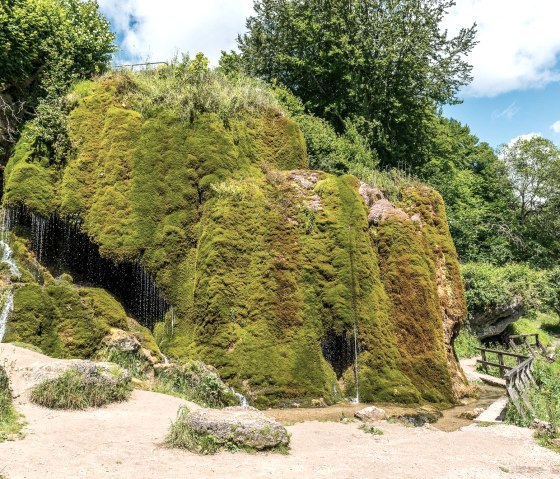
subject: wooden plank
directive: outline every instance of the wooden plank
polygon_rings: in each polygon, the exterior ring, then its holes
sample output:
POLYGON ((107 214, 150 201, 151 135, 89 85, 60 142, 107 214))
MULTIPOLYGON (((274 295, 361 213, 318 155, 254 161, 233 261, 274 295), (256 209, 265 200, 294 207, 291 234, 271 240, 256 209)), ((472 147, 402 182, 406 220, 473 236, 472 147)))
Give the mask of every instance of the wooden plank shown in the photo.
POLYGON ((517 358, 528 359, 528 356, 520 354, 507 352, 507 351, 494 350, 486 348, 477 348, 481 353, 481 357, 483 352, 486 353, 491 353, 498 354, 500 353, 506 356, 515 357, 517 358))

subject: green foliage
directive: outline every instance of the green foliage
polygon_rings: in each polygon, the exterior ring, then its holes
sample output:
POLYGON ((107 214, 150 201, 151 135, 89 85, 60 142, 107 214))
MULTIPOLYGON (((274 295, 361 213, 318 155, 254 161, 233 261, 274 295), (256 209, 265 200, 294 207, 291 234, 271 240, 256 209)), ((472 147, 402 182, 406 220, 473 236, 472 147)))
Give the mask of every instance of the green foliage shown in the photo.
POLYGON ((460 330, 460 331, 454 342, 454 349, 457 355, 461 359, 466 359, 478 356, 481 352, 476 348, 482 347, 481 341, 465 327, 460 330))
MULTIPOLYGON (((113 373, 81 369, 77 367, 67 370, 57 378, 44 380, 32 389, 30 399, 36 404, 53 409, 72 409, 81 410, 93 407, 100 407, 111 403, 125 401, 130 397, 132 390, 129 377, 121 376, 107 377, 113 373)), ((121 371, 115 374, 126 374, 121 371)))
POLYGON ((384 432, 380 429, 374 426, 366 424, 362 424, 359 428, 365 432, 365 433, 370 434, 375 436, 379 436, 384 434, 384 432))
POLYGON ((545 267, 557 265, 560 252, 560 244, 557 233, 560 226, 560 149, 551 141, 539 136, 534 136, 530 138, 520 138, 510 145, 505 145, 499 153, 506 166, 508 175, 513 185, 514 193, 517 199, 515 213, 519 228, 523 241, 519 246, 519 255, 525 260, 545 267))
POLYGON ((462 29, 456 37, 450 39, 440 25, 453 2, 445 0, 425 1, 354 0, 347 2, 256 0, 255 15, 247 20, 248 33, 238 38, 244 67, 248 72, 272 81, 277 80, 301 97, 307 110, 327 120, 341 131, 347 118, 359 120, 360 129, 385 164, 396 166, 399 161, 417 162, 422 156, 422 146, 429 142, 430 132, 426 125, 433 115, 434 105, 455 102, 458 89, 470 81, 470 67, 464 59, 474 46, 474 27, 462 29))
POLYGON ((556 267, 547 273, 547 288, 545 292, 545 302, 548 307, 554 311, 560 316, 560 267, 556 267))
MULTIPOLYGON (((535 411, 535 417, 543 421, 549 422, 552 427, 550 431, 541 433, 540 437, 544 445, 549 445, 551 440, 560 436, 560 383, 559 379, 560 371, 560 363, 557 361, 550 363, 545 358, 538 357, 533 364, 532 374, 536 382, 536 386, 528 390, 528 398, 535 411)), ((527 412, 520 414, 513 405, 509 405, 506 411, 506 421, 510 423, 525 427, 529 427, 533 419, 532 415, 527 412)))
POLYGON ((476 261, 503 264, 515 258, 516 245, 519 240, 513 219, 512 206, 515 202, 511 183, 507 176, 505 167, 490 147, 471 134, 469 128, 454 120, 435 118, 433 125, 433 132, 430 158, 418 171, 418 175, 438 190, 444 199, 451 233, 462 262, 476 261))
POLYGON ((5 368, 0 365, 0 443, 8 439, 21 430, 22 425, 19 420, 19 416, 12 403, 12 393, 8 376, 5 368))
POLYGON ((114 36, 109 29, 109 22, 101 15, 96 1, 68 0, 1 0, 0 5, 0 58, 0 102, 3 106, 0 112, 0 148, 4 147, 17 137, 20 122, 28 117, 45 97, 49 97, 49 101, 55 101, 57 96, 64 94, 69 85, 77 79, 100 73, 106 69, 115 48, 113 44, 114 36))
POLYGON ((216 408, 237 405, 238 401, 232 390, 225 385, 221 380, 217 372, 213 370, 200 361, 192 361, 181 364, 174 364, 168 367, 157 370, 157 382, 155 388, 156 391, 178 396, 206 407, 216 408))
POLYGON ((551 314, 538 311, 522 318, 508 326, 507 333, 514 335, 535 334, 539 334, 539 340, 547 347, 552 346, 557 341, 556 336, 560 331, 560 318, 555 314, 551 314))
POLYGON ((546 281, 546 273, 533 269, 526 265, 520 264, 512 264, 502 267, 498 267, 485 263, 469 263, 462 266, 463 279, 465 283, 467 303, 470 312, 480 312, 519 303, 524 311, 537 310, 543 305, 543 285, 546 281))

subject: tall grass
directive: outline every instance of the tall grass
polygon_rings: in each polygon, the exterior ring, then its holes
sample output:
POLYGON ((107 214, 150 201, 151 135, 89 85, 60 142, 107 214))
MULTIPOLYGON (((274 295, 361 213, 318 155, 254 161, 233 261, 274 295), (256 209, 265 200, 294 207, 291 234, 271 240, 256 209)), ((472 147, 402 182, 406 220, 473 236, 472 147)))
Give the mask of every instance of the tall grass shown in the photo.
MULTIPOLYGON (((549 362, 540 357, 535 360, 532 373, 536 382, 536 386, 528 390, 528 397, 530 402, 535 411, 535 417, 543 421, 549 422, 551 426, 550 431, 542 431, 537 434, 544 445, 551 445, 553 439, 560 437, 560 362, 549 362)), ((527 427, 531 425, 533 418, 529 412, 519 413, 515 407, 510 404, 507 409, 506 414, 506 421, 520 426, 527 427)))
POLYGON ((454 347, 455 351, 459 359, 465 359, 472 358, 478 356, 481 352, 477 349, 483 346, 481 342, 468 328, 464 327, 460 330, 459 335, 455 338, 454 347))
POLYGON ((243 76, 234 79, 225 77, 219 70, 209 68, 207 60, 201 53, 193 59, 186 57, 181 61, 176 60, 159 68, 134 72, 121 70, 117 75, 123 75, 126 79, 121 83, 124 96, 124 101, 145 115, 150 116, 163 110, 176 112, 184 121, 191 121, 200 113, 216 113, 227 123, 241 113, 257 114, 269 112, 281 113, 281 109, 270 87, 260 80, 243 76))
POLYGON ((175 395, 207 407, 215 408, 219 408, 227 406, 238 405, 238 401, 232 390, 225 385, 215 371, 199 361, 193 361, 182 364, 173 364, 172 366, 157 371, 157 375, 154 390, 166 394, 175 395))
POLYGON ((22 426, 19 420, 19 416, 12 404, 12 392, 10 386, 9 379, 6 370, 3 366, 0 366, 0 441, 1 443, 20 431, 22 426))
POLYGON ((56 378, 46 380, 38 384, 31 392, 31 401, 39 405, 53 409, 69 409, 82 410, 91 407, 99 407, 110 403, 123 401, 129 398, 132 391, 129 376, 109 377, 110 373, 90 370, 84 371, 72 367, 56 378))

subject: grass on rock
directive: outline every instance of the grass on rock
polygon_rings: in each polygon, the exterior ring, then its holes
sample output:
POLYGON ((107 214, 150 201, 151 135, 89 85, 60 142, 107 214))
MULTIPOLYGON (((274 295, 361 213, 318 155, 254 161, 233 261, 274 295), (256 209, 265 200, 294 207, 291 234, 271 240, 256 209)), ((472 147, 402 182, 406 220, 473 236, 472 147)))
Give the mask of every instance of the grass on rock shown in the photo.
POLYGON ((89 371, 85 372, 72 367, 54 379, 47 379, 34 387, 31 393, 31 401, 42 406, 53 409, 66 409, 81 410, 93 407, 100 407, 111 403, 125 401, 130 397, 132 390, 129 377, 107 377, 113 373, 102 373, 89 371))
POLYGON ((19 415, 13 406, 12 401, 12 393, 9 382, 8 376, 4 367, 0 366, 0 443, 11 438, 20 432, 22 426, 19 415))

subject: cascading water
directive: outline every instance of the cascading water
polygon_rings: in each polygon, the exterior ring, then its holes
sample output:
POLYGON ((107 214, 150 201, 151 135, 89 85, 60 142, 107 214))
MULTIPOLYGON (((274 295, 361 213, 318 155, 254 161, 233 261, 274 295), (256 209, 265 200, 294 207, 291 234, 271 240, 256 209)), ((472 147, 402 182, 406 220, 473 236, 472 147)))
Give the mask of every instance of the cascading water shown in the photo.
POLYGON ((4 336, 6 332, 7 323, 9 318, 9 316, 13 309, 13 292, 11 288, 8 289, 3 292, 3 304, 2 309, 0 313, 0 344, 3 340, 4 336))
POLYGON ((14 294, 13 293, 12 278, 19 278, 21 274, 17 265, 13 258, 13 252, 8 241, 8 235, 9 217, 6 213, 6 209, 2 209, 2 214, 0 230, 0 246, 2 249, 1 263, 7 265, 11 276, 7 282, 8 284, 2 293, 2 308, 0 312, 0 341, 1 343, 5 335, 9 316, 13 309, 14 294))
POLYGON ((358 347, 357 328, 357 324, 355 316, 354 319, 354 325, 353 329, 354 337, 354 370, 356 390, 356 395, 354 400, 355 404, 360 402, 359 397, 359 391, 358 358, 358 347))
POLYGON ((239 402, 239 405, 244 408, 250 407, 248 401, 245 396, 240 393, 236 392, 233 390, 234 395, 235 395, 239 402))
POLYGON ((80 221, 72 218, 64 219, 57 216, 43 217, 23 207, 6 209, 4 226, 6 231, 20 226, 29 234, 33 251, 42 264, 46 266, 55 277, 67 271, 80 283, 106 289, 121 301, 130 314, 142 324, 152 329, 156 322, 164 320, 165 313, 169 308, 154 279, 139 262, 129 263, 116 263, 100 256, 99 247, 91 242, 86 234, 82 233, 80 221))

